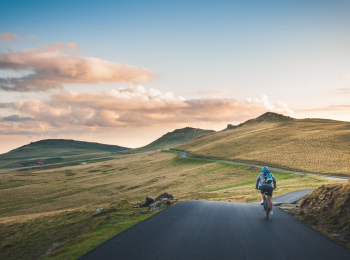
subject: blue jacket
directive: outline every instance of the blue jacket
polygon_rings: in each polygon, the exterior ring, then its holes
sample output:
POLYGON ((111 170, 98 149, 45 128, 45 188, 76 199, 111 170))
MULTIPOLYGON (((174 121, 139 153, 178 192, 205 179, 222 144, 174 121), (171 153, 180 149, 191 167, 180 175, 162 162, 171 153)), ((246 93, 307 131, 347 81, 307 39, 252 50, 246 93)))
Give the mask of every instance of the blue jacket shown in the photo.
MULTIPOLYGON (((256 180, 256 188, 258 188, 259 184, 260 181, 260 185, 271 185, 272 187, 272 183, 265 183, 265 176, 264 172, 261 172, 258 176, 256 180)), ((272 173, 270 172, 271 175, 273 179, 274 188, 276 188, 276 180, 272 173)))

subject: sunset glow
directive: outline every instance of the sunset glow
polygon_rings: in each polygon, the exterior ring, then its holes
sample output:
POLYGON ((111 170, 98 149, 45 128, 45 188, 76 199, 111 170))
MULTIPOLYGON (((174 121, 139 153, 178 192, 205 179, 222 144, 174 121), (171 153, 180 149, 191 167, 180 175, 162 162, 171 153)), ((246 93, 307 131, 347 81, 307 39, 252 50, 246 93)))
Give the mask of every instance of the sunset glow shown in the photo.
POLYGON ((298 118, 314 117, 350 121, 350 1, 241 1, 176 1, 171 3, 166 1, 69 1, 39 1, 21 2, 17 0, 1 2, 0 38, 0 154, 20 146, 38 140, 52 138, 73 139, 135 147, 143 146, 169 131, 187 126, 217 130, 222 130, 228 124, 237 124, 270 111, 298 118))

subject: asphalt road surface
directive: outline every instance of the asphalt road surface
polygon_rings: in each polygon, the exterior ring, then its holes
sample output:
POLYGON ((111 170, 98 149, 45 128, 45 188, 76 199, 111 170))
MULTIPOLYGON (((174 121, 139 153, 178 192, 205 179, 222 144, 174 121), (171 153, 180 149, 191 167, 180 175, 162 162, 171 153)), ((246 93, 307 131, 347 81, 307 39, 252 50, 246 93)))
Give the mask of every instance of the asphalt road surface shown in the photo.
POLYGON ((310 194, 313 190, 314 189, 307 189, 305 190, 301 190, 288 193, 281 195, 277 197, 273 198, 273 203, 274 205, 278 205, 284 203, 295 203, 301 199, 305 197, 306 194, 310 194))
POLYGON ((265 220, 262 206, 255 204, 221 202, 203 201, 185 201, 169 208, 155 215, 112 238, 79 259, 86 260, 111 259, 134 260, 156 260, 160 259, 173 260, 204 260, 208 259, 215 260, 296 260, 350 260, 350 251, 330 240, 323 235, 309 227, 287 213, 275 207, 274 214, 269 220, 265 220))

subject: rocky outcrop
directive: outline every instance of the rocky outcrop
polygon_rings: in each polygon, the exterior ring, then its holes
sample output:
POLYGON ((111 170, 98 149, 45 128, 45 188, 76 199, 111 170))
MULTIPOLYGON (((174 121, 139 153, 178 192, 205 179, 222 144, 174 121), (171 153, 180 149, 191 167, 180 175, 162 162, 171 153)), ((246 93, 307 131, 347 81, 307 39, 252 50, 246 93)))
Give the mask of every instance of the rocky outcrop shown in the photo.
POLYGON ((156 201, 154 199, 151 195, 147 195, 145 201, 142 205, 142 207, 146 207, 150 205, 156 201))
POLYGON ((156 198, 155 201, 159 201, 163 199, 174 199, 173 195, 172 194, 168 194, 166 191, 165 193, 163 193, 156 198))
POLYGON ((156 211, 161 209, 165 207, 167 205, 172 205, 174 202, 175 201, 165 198, 161 199, 160 201, 156 201, 150 205, 149 206, 150 212, 156 211))
MULTIPOLYGON (((151 195, 147 195, 147 196, 144 203, 135 203, 132 205, 136 208, 145 207, 149 207, 149 212, 151 212, 159 210, 165 207, 173 204, 175 200, 178 200, 171 194, 165 192, 165 193, 160 194, 155 200, 151 195)), ((148 211, 143 210, 142 213, 144 214, 148 213, 148 211)))
POLYGON ((243 124, 242 123, 237 125, 228 124, 226 129, 225 130, 235 129, 241 127, 243 124))

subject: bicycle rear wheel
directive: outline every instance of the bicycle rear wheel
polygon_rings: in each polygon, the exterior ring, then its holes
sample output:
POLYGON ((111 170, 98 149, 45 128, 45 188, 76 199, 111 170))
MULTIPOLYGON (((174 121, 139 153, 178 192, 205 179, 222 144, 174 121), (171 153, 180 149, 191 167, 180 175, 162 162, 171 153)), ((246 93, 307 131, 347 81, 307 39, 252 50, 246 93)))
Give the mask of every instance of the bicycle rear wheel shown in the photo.
POLYGON ((264 204, 265 212, 266 216, 265 217, 267 221, 269 218, 270 209, 270 205, 268 199, 268 198, 266 195, 264 198, 264 204))

